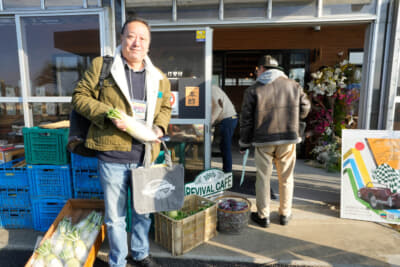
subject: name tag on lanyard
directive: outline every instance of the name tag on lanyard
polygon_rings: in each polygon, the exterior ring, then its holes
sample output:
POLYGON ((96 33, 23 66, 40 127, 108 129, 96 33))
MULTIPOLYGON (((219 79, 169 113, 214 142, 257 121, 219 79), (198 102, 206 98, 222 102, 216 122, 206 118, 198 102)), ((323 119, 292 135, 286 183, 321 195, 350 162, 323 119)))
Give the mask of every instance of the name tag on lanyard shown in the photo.
POLYGON ((146 118, 146 116, 147 102, 143 100, 138 100, 134 99, 134 100, 132 103, 133 111, 135 119, 140 120, 145 120, 146 118))

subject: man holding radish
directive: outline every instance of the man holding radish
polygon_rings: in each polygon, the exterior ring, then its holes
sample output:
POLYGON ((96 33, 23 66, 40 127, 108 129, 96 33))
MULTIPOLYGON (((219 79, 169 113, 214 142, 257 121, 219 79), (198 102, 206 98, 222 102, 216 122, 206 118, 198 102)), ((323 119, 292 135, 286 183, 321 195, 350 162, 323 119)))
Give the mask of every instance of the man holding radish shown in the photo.
MULTIPOLYGON (((105 79, 101 89, 98 84, 103 61, 102 57, 95 58, 91 66, 86 72, 73 93, 72 102, 73 108, 79 113, 91 121, 86 140, 85 146, 96 151, 100 181, 104 192, 105 210, 105 220, 110 248, 109 261, 109 266, 126 266, 126 257, 128 253, 128 249, 126 228, 127 194, 131 181, 131 169, 143 165, 144 161, 153 162, 158 156, 160 149, 159 138, 165 134, 171 117, 170 94, 170 83, 166 76, 157 68, 153 65, 148 55, 150 40, 150 27, 146 22, 140 19, 132 19, 125 22, 121 32, 121 45, 117 47, 114 57, 110 73, 105 79), (137 131, 138 127, 132 127, 132 123, 140 123, 148 129, 152 129, 156 137, 150 140, 143 135, 143 130, 137 131)), ((133 208, 132 212, 131 255, 135 264, 139 266, 160 266, 149 256, 149 232, 151 221, 149 214, 137 214, 133 208)))

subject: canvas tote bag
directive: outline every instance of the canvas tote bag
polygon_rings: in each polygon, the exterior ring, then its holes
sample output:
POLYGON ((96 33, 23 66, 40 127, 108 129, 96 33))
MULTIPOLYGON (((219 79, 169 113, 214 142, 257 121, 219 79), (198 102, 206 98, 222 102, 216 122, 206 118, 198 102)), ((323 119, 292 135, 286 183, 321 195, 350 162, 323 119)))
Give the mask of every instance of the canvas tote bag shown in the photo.
POLYGON ((163 140, 162 143, 164 150, 165 164, 157 164, 150 166, 145 162, 144 167, 135 168, 131 170, 132 174, 133 207, 138 214, 142 214, 165 211, 178 210, 183 206, 184 198, 184 167, 181 165, 173 165, 172 160, 167 147, 163 140))

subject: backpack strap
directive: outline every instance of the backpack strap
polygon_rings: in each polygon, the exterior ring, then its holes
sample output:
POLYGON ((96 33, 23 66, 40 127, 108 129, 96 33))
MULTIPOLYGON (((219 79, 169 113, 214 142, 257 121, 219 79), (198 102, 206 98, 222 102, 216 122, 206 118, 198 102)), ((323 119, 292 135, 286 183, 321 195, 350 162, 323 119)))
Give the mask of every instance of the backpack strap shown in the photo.
POLYGON ((103 58, 103 62, 100 74, 99 81, 99 88, 101 89, 103 86, 104 80, 110 73, 113 61, 113 57, 109 56, 104 56, 103 58))

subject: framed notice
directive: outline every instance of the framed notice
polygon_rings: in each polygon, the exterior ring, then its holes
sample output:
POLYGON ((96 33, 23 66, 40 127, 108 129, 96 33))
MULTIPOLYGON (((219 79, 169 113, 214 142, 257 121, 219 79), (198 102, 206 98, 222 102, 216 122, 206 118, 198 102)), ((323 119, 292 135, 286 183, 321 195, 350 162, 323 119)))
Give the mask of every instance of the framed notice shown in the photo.
POLYGON ((363 220, 396 224, 400 224, 400 131, 383 131, 361 130, 343 130, 342 135, 342 153, 341 194, 341 217, 343 218, 363 220))
POLYGON ((188 118, 205 119, 205 85, 202 79, 196 78, 180 78, 178 82, 179 101, 178 106, 179 104, 179 118, 188 118))
POLYGON ((188 86, 186 87, 185 88, 185 106, 192 107, 198 107, 199 105, 199 99, 200 97, 199 92, 199 87, 193 86, 188 86))

